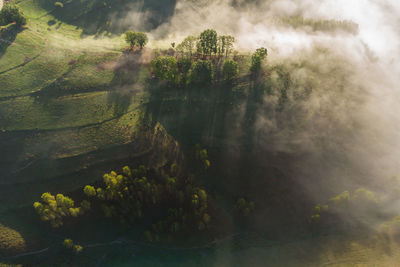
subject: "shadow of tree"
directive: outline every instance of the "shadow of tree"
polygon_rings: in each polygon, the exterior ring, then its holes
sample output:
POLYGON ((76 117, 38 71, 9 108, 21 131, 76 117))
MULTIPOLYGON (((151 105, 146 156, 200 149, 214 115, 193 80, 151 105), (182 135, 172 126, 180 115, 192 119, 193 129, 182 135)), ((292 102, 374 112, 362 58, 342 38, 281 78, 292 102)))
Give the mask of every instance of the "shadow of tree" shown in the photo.
POLYGON ((114 1, 106 0, 67 1, 63 1, 64 5, 62 8, 55 8, 54 1, 46 0, 39 0, 40 5, 50 13, 57 19, 68 24, 74 25, 78 28, 83 30, 82 35, 100 35, 106 32, 113 34, 120 34, 128 29, 132 29, 144 31, 148 31, 157 27, 169 19, 173 15, 176 3, 176 0, 166 0, 162 1, 156 0, 118 0, 114 1))
POLYGON ((15 24, 11 24, 1 29, 0 30, 0 59, 2 58, 6 51, 9 46, 12 45, 15 40, 17 35, 25 29, 15 24))

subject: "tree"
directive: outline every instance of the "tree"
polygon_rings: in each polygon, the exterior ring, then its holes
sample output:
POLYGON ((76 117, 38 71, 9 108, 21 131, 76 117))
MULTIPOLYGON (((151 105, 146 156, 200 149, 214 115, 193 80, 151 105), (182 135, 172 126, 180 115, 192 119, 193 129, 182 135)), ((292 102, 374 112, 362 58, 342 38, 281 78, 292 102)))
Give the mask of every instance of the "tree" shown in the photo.
POLYGON ((243 216, 247 216, 254 211, 255 207, 255 206, 254 202, 250 201, 250 202, 245 200, 244 198, 239 198, 236 203, 235 207, 235 211, 236 211, 238 215, 243 216))
POLYGON ((16 5, 8 4, 3 7, 3 8, 0 12, 0 25, 6 25, 14 22, 19 26, 25 25, 27 21, 22 11, 16 5))
POLYGON ((195 47, 196 49, 196 44, 198 40, 198 38, 194 36, 187 36, 177 47, 177 51, 189 54, 190 57, 192 57, 195 47))
POLYGON ((185 84, 188 83, 189 77, 189 75, 190 69, 192 65, 192 61, 188 58, 180 58, 178 62, 178 67, 179 71, 181 74, 181 84, 185 84))
POLYGON ((223 74, 225 79, 229 81, 233 80, 232 79, 236 78, 239 72, 239 66, 237 62, 233 60, 226 60, 223 65, 223 74))
POLYGON ((219 36, 218 39, 218 55, 220 56, 225 55, 226 59, 227 58, 232 48, 235 41, 235 38, 232 36, 219 36))
POLYGON ((199 60, 193 64, 191 76, 191 80, 196 83, 203 83, 208 84, 212 82, 213 76, 213 66, 210 60, 202 61, 204 60, 199 60))
POLYGON ((83 251, 83 247, 80 245, 74 245, 73 248, 74 253, 77 254, 81 253, 83 251))
POLYGON ((199 53, 205 55, 210 55, 210 57, 212 53, 217 53, 217 46, 218 38, 217 33, 215 30, 209 29, 201 33, 199 38, 199 42, 197 44, 197 49, 199 53))
POLYGON ((151 61, 151 70, 155 77, 161 80, 167 81, 171 83, 177 83, 178 81, 178 64, 176 58, 171 56, 161 56, 156 58, 151 61))
POLYGON ((50 222, 51 226, 55 228, 59 227, 63 225, 63 218, 69 216, 76 217, 85 211, 80 207, 75 207, 72 199, 61 194, 57 194, 56 197, 49 193, 43 193, 41 199, 42 197, 42 202, 35 202, 33 205, 36 211, 40 215, 41 220, 50 222))
POLYGON ((87 185, 86 187, 85 185, 83 192, 84 190, 84 192, 88 197, 92 197, 96 196, 96 190, 93 186, 87 185))
POLYGON ((146 34, 142 32, 138 32, 128 31, 125 34, 125 39, 128 44, 132 47, 139 46, 141 50, 147 43, 148 41, 148 38, 146 34))
POLYGON ((260 55, 261 58, 264 59, 265 59, 265 58, 268 54, 268 52, 266 48, 262 47, 257 49, 256 48, 255 54, 260 55))
POLYGON ((268 54, 267 49, 263 47, 256 49, 255 53, 252 55, 251 60, 251 64, 250 71, 253 73, 257 73, 261 70, 262 66, 262 62, 266 57, 268 54))
POLYGON ((64 247, 66 247, 68 249, 74 248, 73 247, 74 244, 72 239, 67 239, 69 238, 65 239, 63 243, 64 247))

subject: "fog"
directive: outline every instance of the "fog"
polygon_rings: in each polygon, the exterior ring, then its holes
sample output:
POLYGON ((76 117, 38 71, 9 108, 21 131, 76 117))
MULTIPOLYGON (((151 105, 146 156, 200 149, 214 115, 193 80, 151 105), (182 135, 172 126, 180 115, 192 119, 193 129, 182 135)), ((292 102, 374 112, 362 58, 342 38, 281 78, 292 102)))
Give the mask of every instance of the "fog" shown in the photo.
MULTIPOLYGON (((258 110, 255 133, 259 150, 266 148, 289 153, 305 153, 305 157, 299 159, 297 173, 300 183, 308 193, 318 201, 322 198, 326 191, 320 189, 329 187, 332 192, 340 193, 344 188, 353 189, 363 186, 375 191, 381 191, 383 197, 388 193, 384 190, 388 178, 399 173, 400 120, 399 116, 400 48, 400 2, 393 0, 380 1, 368 0, 341 1, 331 0, 316 1, 300 0, 270 1, 230 1, 226 0, 212 1, 178 0, 173 17, 150 33, 153 46, 168 46, 172 42, 179 42, 188 35, 195 35, 207 28, 212 28, 223 34, 233 35, 236 39, 236 49, 242 53, 250 53, 260 45, 269 49, 268 65, 284 64, 290 69, 293 89, 288 98, 293 99, 296 90, 303 90, 309 83, 313 84, 314 90, 307 102, 295 103, 290 111, 286 111, 285 116, 273 116, 266 111, 277 102, 276 95, 265 96, 263 109, 258 110), (281 20, 288 17, 303 17, 304 19, 342 21, 358 24, 358 32, 349 32, 339 28, 332 30, 316 30, 307 25, 284 24, 281 20), (292 130, 301 119, 308 116, 306 124, 297 131, 292 130), (320 176, 321 183, 314 184, 304 178, 310 176, 320 176), (293 63, 305 63, 300 67, 294 67, 293 63), (279 120, 288 120, 285 124, 279 120)), ((395 213, 397 209, 397 206, 388 208, 395 213)))

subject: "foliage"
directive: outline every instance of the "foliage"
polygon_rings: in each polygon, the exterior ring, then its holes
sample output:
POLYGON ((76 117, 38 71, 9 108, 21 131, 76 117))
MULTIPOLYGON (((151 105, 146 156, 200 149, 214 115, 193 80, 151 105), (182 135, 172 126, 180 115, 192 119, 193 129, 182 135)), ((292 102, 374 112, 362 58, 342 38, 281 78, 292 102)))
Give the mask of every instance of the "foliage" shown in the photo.
POLYGON ((125 32, 125 39, 128 44, 132 47, 139 46, 141 50, 147 43, 148 41, 148 38, 146 34, 142 32, 138 32, 129 31, 125 32))
POLYGON ((64 247, 67 247, 65 248, 69 249, 73 248, 74 244, 72 239, 65 239, 63 243, 64 247))
POLYGON ((55 8, 56 7, 60 7, 63 8, 64 6, 65 5, 61 2, 58 2, 58 1, 54 3, 55 8))
POLYGON ((160 240, 160 236, 180 233, 183 231, 192 231, 193 229, 204 230, 210 225, 211 218, 207 211, 208 209, 208 203, 206 191, 194 185, 191 177, 186 178, 178 175, 179 168, 177 164, 171 164, 166 172, 162 169, 154 170, 149 170, 142 166, 132 170, 125 166, 121 175, 113 171, 104 175, 103 180, 104 186, 100 187, 96 189, 97 202, 102 208, 106 217, 119 217, 122 223, 128 224, 145 217, 145 213, 150 213, 153 217, 162 219, 154 222, 149 230, 144 233, 145 238, 149 241, 155 241, 160 240))
POLYGON ((311 216, 311 222, 316 223, 318 223, 320 221, 321 213, 324 213, 328 211, 329 209, 328 205, 323 205, 317 204, 313 209, 313 214, 311 216))
POLYGON ((208 154, 206 149, 202 149, 198 143, 195 147, 195 154, 197 159, 201 162, 205 169, 209 168, 211 164, 208 158, 208 154))
POLYGON ((193 36, 188 36, 178 45, 176 49, 180 52, 186 54, 188 54, 191 58, 195 50, 198 39, 197 37, 193 36))
POLYGON ((342 21, 338 20, 318 20, 309 18, 305 18, 301 16, 293 16, 291 17, 285 17, 281 19, 281 23, 290 25, 295 28, 306 26, 311 28, 314 31, 325 31, 329 32, 340 31, 344 31, 353 34, 357 34, 359 30, 358 24, 351 21, 345 20, 342 21))
POLYGON ((14 22, 19 26, 25 25, 27 22, 25 17, 23 13, 16 5, 8 4, 3 7, 3 8, 0 12, 0 25, 6 25, 14 22))
POLYGON ((218 55, 220 56, 225 54, 226 59, 227 58, 231 51, 233 47, 234 41, 235 43, 235 39, 233 36, 229 36, 219 36, 218 39, 218 46, 217 51, 218 49, 218 55))
POLYGON ((237 62, 233 60, 226 60, 223 65, 223 74, 225 79, 229 81, 237 77, 237 76, 239 72, 239 66, 237 62))
POLYGON ((92 197, 96 196, 96 191, 94 187, 89 185, 88 185, 86 186, 85 186, 83 190, 86 196, 87 195, 88 197, 92 197))
POLYGON ((74 245, 73 248, 74 253, 77 254, 81 253, 83 251, 83 247, 80 245, 74 245))
POLYGON ((345 190, 347 191, 345 191, 338 195, 329 199, 329 202, 334 205, 338 205, 343 206, 347 205, 350 199, 350 195, 349 191, 345 190))
POLYGON ((251 60, 251 64, 250 71, 253 73, 257 73, 261 70, 262 66, 262 61, 266 58, 267 54, 268 56, 267 49, 263 47, 256 49, 255 53, 252 55, 251 60))
POLYGON ((192 61, 189 58, 185 57, 184 58, 180 58, 178 61, 178 69, 181 77, 180 81, 182 85, 184 85, 190 82, 190 70, 192 65, 192 61))
POLYGON ((155 77, 161 80, 166 81, 167 81, 174 84, 178 83, 178 77, 179 79, 178 70, 178 64, 176 58, 171 56, 161 56, 156 58, 151 61, 151 70, 155 77))
POLYGON ((217 33, 216 31, 211 29, 207 29, 200 34, 199 40, 197 44, 197 49, 198 53, 205 55, 210 55, 213 53, 217 53, 217 46, 218 38, 217 33))
POLYGON ((235 208, 236 213, 241 216, 247 216, 253 212, 255 208, 254 202, 250 201, 246 201, 244 197, 240 198, 236 201, 235 208))
POLYGON ((191 81, 195 83, 211 84, 213 77, 213 66, 211 61, 207 60, 206 61, 202 60, 197 60, 193 65, 191 72, 191 81))
POLYGON ((76 254, 78 254, 82 252, 83 251, 83 247, 81 245, 75 244, 74 243, 72 239, 68 239, 68 238, 64 240, 63 245, 66 249, 71 250, 76 254))
POLYGON ((359 202, 370 204, 377 204, 378 202, 378 200, 374 192, 373 192, 362 187, 356 190, 353 195, 352 200, 356 202, 361 203, 359 202))
POLYGON ((76 217, 84 213, 85 209, 88 209, 87 203, 84 203, 85 208, 77 207, 74 206, 74 202, 72 199, 61 194, 57 194, 55 197, 49 193, 43 193, 41 197, 43 202, 34 202, 33 206, 40 217, 42 221, 48 221, 52 227, 56 228, 62 226, 64 217, 76 217))
POLYGON ((328 201, 329 205, 321 205, 319 204, 314 207, 312 211, 311 221, 316 222, 320 220, 321 216, 329 211, 340 214, 342 217, 346 217, 350 216, 356 218, 362 216, 366 213, 370 214, 374 208, 377 210, 377 205, 379 202, 374 192, 373 192, 362 187, 354 191, 353 195, 347 190, 334 197, 330 198, 328 201), (315 219, 318 217, 318 220, 315 219))

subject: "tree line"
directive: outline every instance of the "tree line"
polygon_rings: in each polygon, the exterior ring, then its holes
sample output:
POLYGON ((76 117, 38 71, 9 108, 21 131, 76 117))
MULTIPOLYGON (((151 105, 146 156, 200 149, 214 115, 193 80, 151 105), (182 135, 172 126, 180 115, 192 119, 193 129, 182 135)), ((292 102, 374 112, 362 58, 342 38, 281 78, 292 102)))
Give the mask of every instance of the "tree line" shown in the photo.
MULTIPOLYGON (((228 35, 219 35, 214 29, 207 29, 198 36, 188 36, 179 44, 172 43, 172 52, 165 55, 158 53, 150 64, 153 77, 174 86, 185 86, 189 84, 203 84, 207 85, 213 82, 217 73, 221 73, 224 80, 230 82, 237 78, 239 73, 239 64, 236 59, 231 57, 235 41, 235 37, 228 35)), ((251 74, 256 75, 262 70, 262 63, 266 58, 268 53, 266 48, 262 47, 257 49, 251 57, 250 70, 251 74)), ((148 39, 146 34, 129 31, 125 33, 125 38, 131 48, 137 47, 141 49, 146 45, 148 39)))
MULTIPOLYGON (((122 224, 130 225, 145 218, 162 218, 153 221, 151 225, 143 234, 146 240, 152 242, 163 240, 172 240, 174 236, 197 231, 203 231, 211 226, 211 217, 209 212, 207 191, 195 184, 193 175, 184 175, 177 164, 171 164, 168 168, 150 169, 140 165, 136 170, 126 166, 118 173, 114 171, 104 174, 102 184, 97 187, 88 184, 83 188, 81 206, 76 206, 74 200, 61 194, 54 196, 49 193, 43 193, 41 202, 35 202, 33 205, 40 218, 55 228, 61 227, 67 217, 78 217, 90 209, 103 213, 106 218, 118 218, 122 224)), ((72 242, 68 239, 66 243, 66 247, 74 248, 72 242)), ((209 162, 203 154, 203 160, 209 162)))

